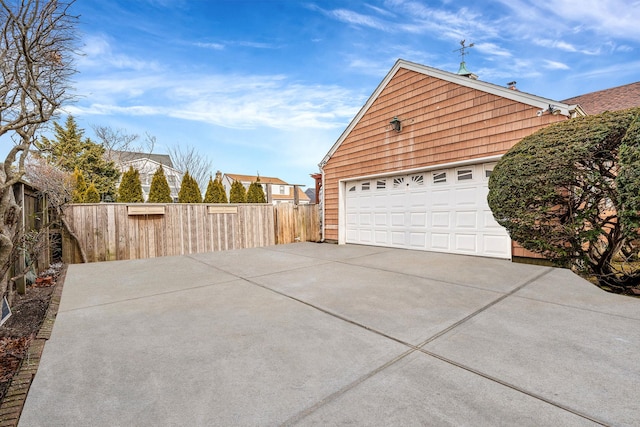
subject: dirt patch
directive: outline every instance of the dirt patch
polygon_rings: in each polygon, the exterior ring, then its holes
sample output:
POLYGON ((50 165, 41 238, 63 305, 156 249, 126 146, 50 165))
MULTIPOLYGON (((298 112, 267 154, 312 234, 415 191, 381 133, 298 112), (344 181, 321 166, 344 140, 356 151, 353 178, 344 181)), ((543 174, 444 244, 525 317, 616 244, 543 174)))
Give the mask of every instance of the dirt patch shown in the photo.
POLYGON ((36 284, 28 286, 25 295, 17 295, 11 305, 12 315, 0 328, 0 404, 1 404, 14 376, 18 371, 31 343, 35 337, 43 322, 59 275, 62 269, 62 264, 54 266, 42 274, 36 284))

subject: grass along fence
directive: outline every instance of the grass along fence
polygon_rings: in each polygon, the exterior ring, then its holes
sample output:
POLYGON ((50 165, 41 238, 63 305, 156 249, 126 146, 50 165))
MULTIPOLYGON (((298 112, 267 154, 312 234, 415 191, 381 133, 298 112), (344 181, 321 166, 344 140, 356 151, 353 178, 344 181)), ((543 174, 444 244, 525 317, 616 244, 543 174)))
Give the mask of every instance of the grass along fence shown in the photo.
POLYGON ((70 227, 78 239, 78 243, 67 234, 63 233, 62 252, 63 261, 67 263, 78 263, 82 261, 78 244, 82 246, 88 262, 135 259, 257 247, 305 241, 320 241, 320 209, 318 205, 264 204, 136 204, 101 203, 97 204, 76 204, 65 207, 65 216, 70 227))

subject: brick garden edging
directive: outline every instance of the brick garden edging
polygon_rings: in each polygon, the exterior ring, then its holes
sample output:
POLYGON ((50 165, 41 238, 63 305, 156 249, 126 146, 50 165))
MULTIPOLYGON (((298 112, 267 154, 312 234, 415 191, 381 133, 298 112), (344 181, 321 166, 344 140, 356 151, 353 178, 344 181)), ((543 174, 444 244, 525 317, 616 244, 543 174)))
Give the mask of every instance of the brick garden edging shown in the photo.
POLYGON ((46 341, 50 339, 55 319, 59 308, 63 286, 66 275, 67 267, 65 266, 61 272, 56 283, 44 320, 34 339, 31 343, 17 373, 13 377, 8 390, 0 406, 0 427, 16 427, 23 409, 29 389, 37 371, 46 341))

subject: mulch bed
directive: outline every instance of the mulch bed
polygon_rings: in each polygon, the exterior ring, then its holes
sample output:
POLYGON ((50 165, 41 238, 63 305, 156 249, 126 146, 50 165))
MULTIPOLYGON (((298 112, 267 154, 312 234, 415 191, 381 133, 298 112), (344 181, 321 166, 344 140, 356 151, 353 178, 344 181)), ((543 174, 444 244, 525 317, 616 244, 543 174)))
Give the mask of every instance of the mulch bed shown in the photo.
POLYGON ((58 282, 63 282, 66 269, 63 264, 56 264, 41 274, 33 285, 28 286, 25 295, 16 295, 11 305, 12 315, 0 328, 0 426, 13 425, 4 423, 10 418, 14 418, 17 424, 17 417, 12 416, 7 411, 14 413, 9 409, 16 407, 18 416, 26 397, 26 393, 37 368, 37 363, 45 341, 49 338, 61 291, 61 286, 56 286, 58 282), (57 296, 55 307, 50 307, 51 299, 57 296), (12 388, 24 389, 24 391, 11 392, 12 388), (27 385, 22 377, 29 380, 27 385))

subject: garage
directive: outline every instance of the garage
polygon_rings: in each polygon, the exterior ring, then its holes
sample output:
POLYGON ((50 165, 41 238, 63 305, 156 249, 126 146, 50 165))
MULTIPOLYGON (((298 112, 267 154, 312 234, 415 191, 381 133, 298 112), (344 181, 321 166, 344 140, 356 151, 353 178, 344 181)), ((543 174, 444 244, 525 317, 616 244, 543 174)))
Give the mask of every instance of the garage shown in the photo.
POLYGON ((506 230, 495 221, 486 199, 488 192, 488 179, 495 163, 478 164, 388 176, 376 177, 345 182, 345 243, 381 246, 511 259, 511 241, 506 230))

